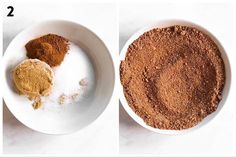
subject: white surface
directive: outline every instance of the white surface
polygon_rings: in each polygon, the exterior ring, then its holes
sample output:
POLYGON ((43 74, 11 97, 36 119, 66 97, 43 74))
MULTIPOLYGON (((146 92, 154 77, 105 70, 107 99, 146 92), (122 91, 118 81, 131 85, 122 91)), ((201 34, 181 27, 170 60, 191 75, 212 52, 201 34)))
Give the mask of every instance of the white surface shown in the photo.
MULTIPOLYGON (((235 125, 236 123, 234 114, 235 110, 235 87, 233 82, 231 85, 231 90, 224 106, 217 116, 209 123, 205 126, 195 131, 181 135, 163 135, 149 131, 139 125, 131 119, 120 105, 120 153, 123 154, 197 154, 231 154, 235 153, 235 125)), ((234 23, 233 21, 235 17, 232 4, 214 4, 194 3, 190 4, 186 3, 160 3, 156 4, 124 4, 120 6, 119 14, 120 26, 119 24, 120 32, 120 51, 124 44, 131 35, 144 26, 157 22, 158 20, 171 19, 181 19, 193 22, 202 26, 211 32, 221 43, 225 49, 230 61, 232 73, 235 73, 235 61, 232 60, 236 57, 233 46, 233 41, 234 23)), ((232 78, 234 78, 234 74, 232 74, 232 78)))
MULTIPOLYGON (((32 154, 36 153, 43 154, 48 154, 52 153, 57 154, 113 154, 117 153, 118 133, 118 98, 113 97, 106 109, 98 119, 86 128, 72 134, 60 136, 51 136, 35 132, 26 127, 16 120, 6 107, 4 107, 3 148, 4 153, 28 153, 32 154)), ((14 3, 15 13, 15 17, 9 18, 4 18, 4 23, 3 27, 4 31, 4 50, 5 50, 10 41, 23 29, 37 22, 50 19, 62 19, 77 22, 87 27, 94 32, 104 41, 114 58, 118 50, 117 47, 117 36, 116 13, 116 6, 112 4, 94 4, 72 3, 68 4, 59 2, 55 4, 55 2, 49 3, 28 3, 22 4, 14 3)), ((99 63, 96 65, 99 71, 106 65, 108 70, 110 68, 110 64, 104 64, 108 61, 105 59, 103 64, 99 63)), ((103 79, 108 86, 109 82, 109 77, 103 78, 108 75, 97 76, 103 79)), ((97 47, 97 53, 96 58, 100 59, 105 57, 99 53, 99 47, 97 47)), ((98 80, 98 81, 102 86, 104 82, 98 80)), ((96 48, 89 45, 91 49, 96 48)), ((101 94, 107 95, 99 91, 97 91, 101 94)), ((82 40, 87 40, 84 36, 82 40)), ((105 69, 103 73, 107 72, 105 69)))
MULTIPOLYGON (((4 108, 0 107, 0 116, 1 114, 0 119, 0 128, 1 132, 0 136, 0 140, 1 142, 2 141, 1 143, 0 141, 0 151, 1 153, 3 152, 3 133, 2 135, 3 127, 3 109, 4 108)), ((0 33, 1 31, 0 38, 0 49, 3 50, 3 38, 2 27, 3 25, 1 24, 0 27, 0 33)), ((3 89, 0 89, 0 97, 2 98, 3 93, 3 89)), ((1 56, 0 59, 0 67, 2 64, 2 58, 1 56)), ((0 105, 3 106, 3 100, 0 100, 0 105)), ((3 71, 1 67, 0 69, 0 74, 4 74, 1 72, 3 71)), ((3 18, 0 18, 0 23, 4 23, 2 21, 3 18)), ((3 53, 3 52, 0 52, 0 54, 2 57, 3 53)), ((0 5, 2 5, 2 1, 1 0, 0 5)))
POLYGON ((17 119, 27 126, 37 131, 49 134, 65 134, 80 130, 88 125, 98 118, 105 109, 108 104, 113 91, 115 78, 114 77, 114 66, 108 50, 102 41, 88 29, 78 24, 66 21, 47 21, 35 25, 26 29, 14 38, 5 52, 3 62, 4 74, 4 100, 9 109, 17 119), (20 95, 15 91, 12 79, 12 71, 22 60, 27 59, 26 55, 26 51, 24 46, 28 41, 49 33, 56 34, 64 37, 70 41, 69 50, 60 66, 55 67, 52 69, 55 74, 55 81, 50 96, 42 98, 43 106, 41 109, 34 110, 32 107, 32 101, 28 100, 25 96, 20 95), (79 92, 81 98, 69 104, 58 105, 58 99, 62 94, 73 95, 79 92), (88 84, 82 93, 82 87, 79 87, 79 81, 84 78, 87 78, 88 84))

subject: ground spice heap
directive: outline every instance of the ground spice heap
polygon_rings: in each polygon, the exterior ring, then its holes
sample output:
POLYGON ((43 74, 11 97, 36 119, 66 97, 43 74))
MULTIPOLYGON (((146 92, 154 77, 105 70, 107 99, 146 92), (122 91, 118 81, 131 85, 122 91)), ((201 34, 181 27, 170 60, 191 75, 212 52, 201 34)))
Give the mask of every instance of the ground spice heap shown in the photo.
POLYGON ((124 93, 128 103, 135 113, 141 117, 147 124, 155 128, 176 130, 185 129, 192 127, 199 123, 204 118, 216 110, 221 99, 225 80, 225 75, 224 64, 219 50, 216 44, 211 40, 209 36, 194 28, 176 25, 171 27, 150 30, 142 35, 129 46, 126 55, 125 60, 121 62, 120 71, 121 82, 123 86, 124 93))
POLYGON ((60 65, 64 58, 69 48, 68 40, 63 37, 53 34, 48 34, 30 41, 25 45, 25 47, 27 51, 27 56, 32 59, 38 59, 45 62, 51 66, 52 67, 60 65))

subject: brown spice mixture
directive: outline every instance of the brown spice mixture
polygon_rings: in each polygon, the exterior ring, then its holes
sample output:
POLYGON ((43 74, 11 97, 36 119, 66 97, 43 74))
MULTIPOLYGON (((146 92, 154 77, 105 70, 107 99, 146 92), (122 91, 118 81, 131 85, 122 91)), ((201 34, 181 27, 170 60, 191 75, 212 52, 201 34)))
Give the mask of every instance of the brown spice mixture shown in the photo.
POLYGON ((64 58, 64 57, 68 50, 69 49, 68 40, 63 37, 53 34, 48 34, 30 41, 25 45, 27 52, 27 56, 32 59, 38 59, 45 62, 51 66, 51 67, 55 66, 60 65, 64 58))
POLYGON ((211 40, 209 36, 194 28, 176 25, 171 27, 154 29, 147 32, 142 35, 129 46, 126 55, 125 60, 121 62, 120 69, 120 76, 125 96, 129 105, 135 113, 141 117, 147 124, 155 128, 176 130, 185 129, 192 127, 199 123, 202 119, 216 110, 221 99, 223 89, 225 80, 225 75, 224 64, 219 50, 216 44, 211 40))

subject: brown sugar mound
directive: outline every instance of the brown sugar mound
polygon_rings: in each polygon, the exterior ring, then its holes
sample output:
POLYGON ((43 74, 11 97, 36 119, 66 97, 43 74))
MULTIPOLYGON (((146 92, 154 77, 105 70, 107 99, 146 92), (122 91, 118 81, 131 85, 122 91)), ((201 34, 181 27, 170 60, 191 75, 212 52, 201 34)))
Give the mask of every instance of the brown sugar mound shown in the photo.
POLYGON ((34 101, 33 105, 34 109, 39 109, 42 105, 41 98, 39 97, 49 95, 52 89, 53 83, 54 74, 50 66, 44 62, 41 61, 37 59, 27 59, 22 62, 14 69, 13 74, 13 81, 16 88, 19 93, 23 95, 27 95, 29 99, 34 101))
POLYGON ((147 124, 155 128, 173 130, 177 130, 186 129, 194 126, 204 119, 208 115, 216 110, 221 99, 225 80, 225 73, 224 64, 219 50, 216 44, 207 35, 196 29, 191 27, 175 25, 170 27, 153 29, 143 34, 129 46, 126 55, 125 60, 121 62, 120 69, 120 77, 126 99, 129 105, 135 113, 141 117, 147 124))
POLYGON ((45 62, 51 66, 52 67, 59 65, 60 65, 64 58, 69 48, 68 44, 68 40, 63 37, 53 34, 49 34, 32 40, 28 42, 25 46, 25 47, 27 51, 27 57, 31 58, 32 59, 38 59, 45 62))

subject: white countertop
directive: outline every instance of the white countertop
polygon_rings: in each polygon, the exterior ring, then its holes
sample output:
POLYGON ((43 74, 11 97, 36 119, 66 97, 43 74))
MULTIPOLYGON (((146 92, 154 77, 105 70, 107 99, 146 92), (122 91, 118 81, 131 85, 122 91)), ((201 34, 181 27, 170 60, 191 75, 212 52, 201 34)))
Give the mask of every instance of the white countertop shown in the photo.
MULTIPOLYGON (((187 134, 174 136, 157 134, 147 130, 137 124, 125 111, 122 106, 120 108, 120 147, 119 149, 121 154, 190 154, 230 154, 235 153, 236 146, 235 145, 235 128, 236 124, 235 113, 235 83, 232 83, 231 90, 225 105, 216 117, 212 121, 202 128, 196 131, 187 134)), ((235 63, 236 54, 234 50, 233 35, 233 22, 235 17, 232 4, 193 4, 180 3, 176 4, 170 3, 160 3, 156 4, 124 4, 120 6, 119 14, 120 14, 119 20, 120 36, 120 49, 121 49, 129 37, 135 32, 141 28, 162 19, 182 19, 196 23, 211 31, 221 42, 225 49, 231 62, 231 69, 233 74, 235 72, 236 62, 235 63)), ((234 79, 234 74, 232 76, 234 79)))
MULTIPOLYGON (((23 153, 30 154, 95 154, 117 154, 118 150, 118 98, 113 96, 112 100, 104 112, 96 121, 86 128, 82 130, 72 134, 60 136, 53 136, 39 133, 29 129, 14 118, 5 105, 3 111, 4 118, 3 123, 3 152, 8 153, 19 154, 23 153)), ((17 33, 34 23, 50 19, 61 19, 73 21, 81 24, 87 27, 93 31, 102 39, 103 39, 113 56, 118 58, 118 39, 116 11, 116 6, 113 4, 94 4, 66 3, 56 2, 48 3, 50 2, 42 3, 32 3, 28 2, 24 4, 10 3, 15 7, 14 17, 4 18, 4 23, 3 28, 4 34, 4 50, 17 33)))

